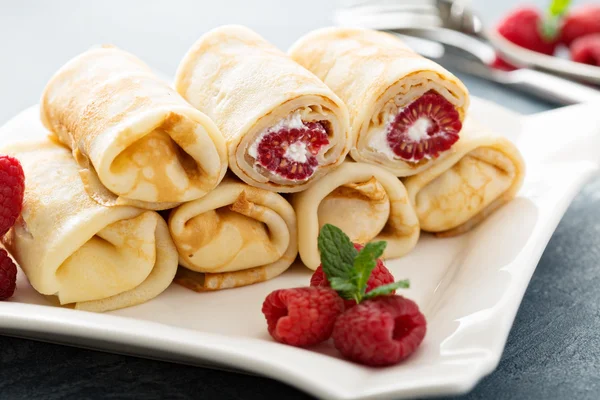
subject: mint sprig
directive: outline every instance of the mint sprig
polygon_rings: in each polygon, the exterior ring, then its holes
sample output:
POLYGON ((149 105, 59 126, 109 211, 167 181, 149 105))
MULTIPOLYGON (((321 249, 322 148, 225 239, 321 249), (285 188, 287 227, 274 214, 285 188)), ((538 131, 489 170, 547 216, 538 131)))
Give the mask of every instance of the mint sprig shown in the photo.
POLYGON ((354 259, 358 253, 349 239, 340 229, 328 224, 321 229, 318 240, 318 246, 321 256, 322 267, 327 277, 338 277, 347 280, 350 276, 352 270, 354 259))
POLYGON ((571 4, 571 0, 552 0, 542 21, 541 28, 541 35, 543 39, 550 42, 556 39, 559 33, 559 29, 562 18, 567 12, 571 4))
POLYGON ((410 288, 409 280, 403 280, 392 283, 388 284, 379 286, 373 289, 364 295, 364 299, 368 299, 382 295, 386 295, 400 288, 410 288))
POLYGON ((550 5, 548 9, 549 13, 554 16, 559 16, 565 14, 570 6, 571 0, 553 0, 550 5))
POLYGON ((321 229, 318 239, 318 247, 320 252, 323 271, 332 288, 337 291, 342 298, 355 300, 358 304, 363 300, 383 295, 387 295, 399 288, 409 288, 409 281, 405 280, 377 287, 366 294, 367 284, 373 270, 377 264, 377 259, 383 255, 387 244, 385 241, 369 242, 358 252, 349 238, 342 230, 331 224, 326 224, 321 229))
MULTIPOLYGON (((375 242, 368 243, 363 247, 355 258, 353 265, 356 276, 356 284, 358 291, 364 295, 367 285, 370 276, 377 263, 377 259, 382 256, 387 244, 387 243, 383 241, 375 242)), ((358 303, 361 299, 355 299, 358 303)))

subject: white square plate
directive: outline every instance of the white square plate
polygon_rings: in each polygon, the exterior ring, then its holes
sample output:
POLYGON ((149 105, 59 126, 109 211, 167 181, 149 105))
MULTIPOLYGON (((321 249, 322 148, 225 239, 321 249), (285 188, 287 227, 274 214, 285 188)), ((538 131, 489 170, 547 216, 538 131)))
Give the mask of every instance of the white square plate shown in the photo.
MULTIPOLYGON (((197 294, 174 284, 157 298, 143 305, 104 314, 97 314, 56 307, 32 289, 22 274, 18 277, 18 289, 12 301, 0 302, 0 333, 193 364, 238 369, 275 378, 321 398, 338 399, 400 398, 465 393, 498 364, 511 326, 530 278, 555 228, 575 194, 598 167, 600 143, 599 104, 574 106, 523 118, 481 99, 474 99, 471 114, 492 129, 508 136, 520 146, 527 164, 526 181, 518 197, 498 211, 470 233, 456 238, 438 239, 424 234, 415 250, 402 259, 386 262, 397 279, 410 278, 412 288, 401 293, 417 302, 428 319, 428 333, 422 345, 414 355, 400 365, 379 369, 363 367, 340 359, 330 343, 307 351, 274 342, 268 334, 261 308, 263 299, 274 289, 307 285, 312 272, 298 264, 275 280, 252 286, 219 292, 197 294)), ((8 124, 24 123, 23 114, 8 124)))

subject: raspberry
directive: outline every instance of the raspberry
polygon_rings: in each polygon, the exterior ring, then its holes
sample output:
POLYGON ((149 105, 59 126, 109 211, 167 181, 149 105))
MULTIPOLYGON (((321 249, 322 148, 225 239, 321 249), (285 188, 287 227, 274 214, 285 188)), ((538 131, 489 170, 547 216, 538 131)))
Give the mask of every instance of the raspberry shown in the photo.
POLYGON ((364 301, 347 311, 337 318, 332 335, 335 346, 343 356, 356 362, 371 366, 382 366, 394 364, 404 359, 414 352, 423 340, 426 333, 426 320, 416 304, 412 301, 401 296, 392 295, 388 296, 381 296, 364 301))
MULTIPOLYGON (((394 278, 392 274, 385 266, 382 260, 379 259, 376 266, 371 273, 367 285, 366 292, 370 291, 374 288, 382 285, 389 284, 394 282, 394 278)), ((310 286, 329 287, 330 285, 325 275, 321 265, 320 264, 311 277, 310 286)), ((344 300, 345 309, 349 309, 357 304, 354 300, 344 300)), ((363 246, 358 244, 354 244, 355 248, 359 251, 363 246)))
POLYGON ((0 236, 4 236, 14 224, 22 209, 25 182, 24 173, 20 163, 16 158, 4 155, 0 157, 0 236))
POLYGON ((432 90, 420 97, 401 110, 388 128, 387 141, 396 156, 408 161, 418 161, 426 157, 437 157, 439 153, 449 149, 459 139, 458 135, 462 127, 459 115, 455 107, 442 96, 432 90))
POLYGON ((267 321, 269 332, 274 339, 282 343, 300 347, 307 347, 329 339, 331 335, 336 318, 343 312, 343 304, 342 300, 335 291, 329 288, 317 287, 303 287, 305 288, 282 289, 276 290, 268 295, 263 304, 262 311, 267 321))
POLYGON ((284 128, 271 132, 264 136, 257 147, 257 160, 258 164, 270 171, 280 176, 290 180, 303 180, 312 176, 318 164, 316 156, 322 147, 329 144, 327 133, 322 124, 318 122, 305 123, 302 128, 284 128))
POLYGON ((596 33, 600 33, 600 5, 587 4, 576 9, 567 15, 563 22, 561 29, 560 41, 570 47, 573 41, 583 36, 596 33))
POLYGON ((517 45, 530 50, 549 55, 553 55, 558 42, 558 38, 547 39, 542 36, 541 32, 543 20, 538 10, 531 7, 522 7, 514 10, 503 19, 496 28, 499 34, 511 42, 517 45))
POLYGON ((600 66, 600 33, 592 34, 578 38, 572 42, 570 50, 572 60, 581 63, 600 66))
POLYGON ((0 249, 0 301, 9 299, 14 293, 16 286, 16 280, 17 270, 15 265, 12 260, 4 249, 0 249))
POLYGON ((310 286, 325 287, 329 287, 330 285, 325 275, 321 265, 320 264, 311 277, 310 282, 310 286))

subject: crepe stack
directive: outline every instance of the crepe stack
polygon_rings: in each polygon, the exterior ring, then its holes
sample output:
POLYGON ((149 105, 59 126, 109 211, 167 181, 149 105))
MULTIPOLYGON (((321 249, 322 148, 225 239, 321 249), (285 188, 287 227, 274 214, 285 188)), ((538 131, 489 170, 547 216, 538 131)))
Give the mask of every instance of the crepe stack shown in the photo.
POLYGON ((1 150, 20 159, 27 179, 23 214, 3 241, 36 290, 82 310, 105 311, 139 304, 160 295, 172 281, 199 292, 235 288, 271 279, 286 271, 298 256, 308 268, 315 270, 321 262, 316 239, 323 224, 337 225, 356 243, 387 240, 384 259, 400 258, 414 248, 423 230, 443 237, 466 232, 516 195, 524 178, 524 162, 513 142, 489 132, 467 116, 470 96, 462 83, 444 68, 418 55, 392 35, 362 29, 330 28, 314 31, 299 40, 286 55, 251 30, 238 26, 223 26, 200 37, 180 63, 173 89, 156 77, 147 66, 131 54, 110 46, 91 50, 71 60, 52 77, 43 94, 39 112, 44 127, 24 114, 27 123, 2 129, 5 142, 32 135, 36 140, 4 146, 1 150), (152 210, 167 210, 162 216, 152 210))

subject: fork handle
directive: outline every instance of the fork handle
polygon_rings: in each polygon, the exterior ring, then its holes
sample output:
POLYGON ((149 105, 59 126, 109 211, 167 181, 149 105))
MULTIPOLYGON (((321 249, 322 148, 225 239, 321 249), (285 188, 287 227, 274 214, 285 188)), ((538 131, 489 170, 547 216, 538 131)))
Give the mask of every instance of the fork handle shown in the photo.
POLYGON ((509 73, 510 79, 505 83, 532 94, 562 105, 567 105, 591 102, 600 101, 600 91, 589 86, 546 73, 531 69, 519 69, 509 73))

